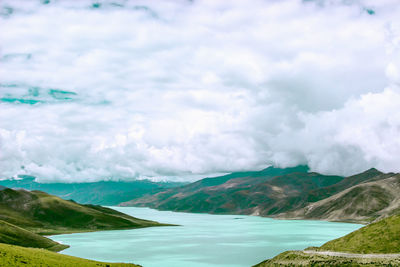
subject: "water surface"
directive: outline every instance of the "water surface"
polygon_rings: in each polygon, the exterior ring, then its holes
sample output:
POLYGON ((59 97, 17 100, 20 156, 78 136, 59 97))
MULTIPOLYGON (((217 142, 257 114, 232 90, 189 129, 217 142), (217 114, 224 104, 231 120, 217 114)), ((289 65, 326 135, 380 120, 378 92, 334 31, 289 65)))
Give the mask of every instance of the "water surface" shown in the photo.
POLYGON ((51 236, 53 240, 72 246, 60 253, 91 259, 112 262, 132 262, 147 267, 210 267, 214 266, 227 267, 235 267, 250 266, 287 250, 302 249, 309 246, 318 246, 330 240, 344 235, 361 227, 363 225, 344 223, 336 223, 320 221, 286 220, 278 220, 253 216, 233 215, 219 215, 184 213, 165 211, 159 211, 147 208, 123 207, 111 207, 117 210, 139 218, 180 225, 175 227, 156 227, 128 230, 106 231, 51 236))

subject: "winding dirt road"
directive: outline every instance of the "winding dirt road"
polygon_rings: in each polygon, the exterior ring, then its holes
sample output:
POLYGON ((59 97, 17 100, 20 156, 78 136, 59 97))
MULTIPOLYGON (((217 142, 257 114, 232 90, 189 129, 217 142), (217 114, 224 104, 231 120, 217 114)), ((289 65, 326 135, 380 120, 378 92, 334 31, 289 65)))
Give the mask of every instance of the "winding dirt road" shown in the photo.
POLYGON ((307 254, 316 255, 336 256, 340 257, 353 258, 382 258, 380 259, 385 258, 389 259, 396 258, 400 258, 400 254, 357 254, 341 252, 323 251, 304 250, 303 252, 307 254))

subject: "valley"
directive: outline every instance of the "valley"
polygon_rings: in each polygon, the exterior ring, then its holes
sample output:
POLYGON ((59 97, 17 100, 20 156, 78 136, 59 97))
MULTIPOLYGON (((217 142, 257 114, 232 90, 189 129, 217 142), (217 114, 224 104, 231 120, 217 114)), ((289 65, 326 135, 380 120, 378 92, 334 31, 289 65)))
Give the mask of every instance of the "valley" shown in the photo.
MULTIPOLYGON (((73 238, 68 242, 57 243, 58 238, 47 239, 44 235, 143 228, 153 226, 171 226, 180 224, 180 220, 168 224, 158 223, 152 220, 139 219, 126 214, 130 206, 154 208, 163 211, 216 214, 233 216, 254 215, 276 219, 283 225, 284 220, 314 220, 362 223, 368 225, 341 238, 327 242, 319 247, 312 246, 304 250, 283 252, 277 250, 277 256, 256 266, 270 266, 291 262, 295 264, 315 262, 319 264, 341 265, 351 263, 361 264, 386 263, 396 263, 397 257, 385 257, 377 259, 369 257, 359 258, 351 254, 388 254, 399 253, 397 249, 400 245, 395 237, 399 236, 398 220, 400 212, 400 175, 393 173, 383 173, 375 169, 370 169, 362 173, 347 177, 320 174, 310 171, 306 165, 285 169, 270 167, 260 171, 232 173, 227 175, 211 178, 206 178, 185 185, 175 184, 165 188, 159 187, 140 196, 132 194, 133 199, 119 204, 117 210, 93 204, 79 204, 73 200, 66 200, 41 191, 2 187, 0 191, 0 242, 16 246, 43 248, 49 251, 76 251, 68 249, 69 242, 74 243, 73 238), (373 236, 378 232, 382 232, 378 239, 373 236), (350 257, 344 255, 335 253, 350 253, 350 257)), ((61 196, 66 197, 65 192, 72 188, 61 184, 43 186, 57 188, 61 196)), ((25 179, 17 185, 27 187, 43 187, 33 180, 25 179)), ((140 189, 142 184, 136 188, 137 184, 131 183, 124 186, 125 193, 140 189)), ((167 227, 158 229, 159 233, 170 233, 167 227)), ((116 260, 114 258, 93 258, 102 261, 116 260)), ((121 257, 125 261, 133 262, 130 258, 121 257)), ((80 253, 72 255, 88 257, 80 253)), ((162 221, 162 216, 156 219, 162 221)))

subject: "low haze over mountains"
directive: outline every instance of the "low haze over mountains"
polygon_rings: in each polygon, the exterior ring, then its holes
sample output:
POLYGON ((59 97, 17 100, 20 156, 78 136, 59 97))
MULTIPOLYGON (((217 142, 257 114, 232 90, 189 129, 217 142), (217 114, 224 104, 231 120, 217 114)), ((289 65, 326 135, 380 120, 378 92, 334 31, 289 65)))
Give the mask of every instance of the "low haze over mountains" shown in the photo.
POLYGON ((260 169, 268 165, 285 167, 306 164, 315 172, 326 174, 352 175, 373 166, 384 171, 400 172, 400 119, 400 29, 398 0, 285 0, 223 1, 203 0, 155 1, 127 0, 0 0, 0 22, 2 29, 0 62, 0 178, 27 174, 37 176, 43 181, 90 182, 113 178, 160 178, 172 180, 186 176, 188 181, 201 175, 260 169))
POLYGON ((39 190, 44 191, 50 194, 53 194, 65 199, 72 199, 80 203, 87 203, 101 205, 116 205, 122 202, 130 200, 133 198, 139 197, 149 193, 155 193, 167 188, 181 185, 184 183, 170 182, 152 182, 147 180, 125 181, 104 181, 88 183, 39 183, 35 181, 35 177, 23 175, 17 179, 5 180, 0 180, 0 186, 4 186, 14 188, 22 188, 30 190, 39 190))

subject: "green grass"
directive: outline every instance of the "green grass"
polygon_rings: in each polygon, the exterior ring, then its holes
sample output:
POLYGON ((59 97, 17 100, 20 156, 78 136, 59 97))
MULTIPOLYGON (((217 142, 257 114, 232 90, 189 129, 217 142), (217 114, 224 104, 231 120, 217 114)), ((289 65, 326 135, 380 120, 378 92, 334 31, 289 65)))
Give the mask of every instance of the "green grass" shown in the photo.
MULTIPOLYGON (((395 254, 400 253, 400 215, 394 215, 363 227, 343 237, 330 241, 319 247, 312 247, 305 250, 330 251, 360 254, 395 254)), ((301 251, 286 251, 269 260, 260 263, 254 266, 260 267, 275 266, 400 266, 400 257, 394 258, 375 258, 371 256, 364 258, 332 256, 323 255, 307 254, 301 251)))
POLYGON ((83 259, 75 257, 60 254, 43 249, 26 248, 12 245, 0 244, 0 266, 11 266, 18 267, 22 266, 59 267, 77 267, 75 266, 84 267, 99 267, 103 266, 106 267, 129 266, 133 267, 138 266, 133 264, 115 263, 107 263, 83 259))
POLYGON ((61 251, 69 246, 60 244, 40 235, 44 235, 105 230, 129 229, 153 226, 161 226, 166 225, 151 221, 139 219, 111 209, 95 205, 82 205, 72 201, 67 201, 40 191, 13 190, 8 188, 0 188, 0 266, 50 266, 54 267, 63 266, 138 266, 133 264, 104 263, 58 254, 52 251, 61 251))
POLYGON ((317 250, 346 252, 353 253, 400 253, 400 215, 395 215, 370 224, 345 236, 328 242, 322 246, 317 250))
POLYGON ((16 245, 25 247, 44 248, 48 250, 55 251, 60 251, 64 249, 69 247, 69 246, 58 243, 50 239, 31 232, 24 229, 1 220, 0 221, 0 243, 16 245))
POLYGON ((40 191, 32 191, 20 190, 4 189, 0 191, 0 219, 35 233, 44 235, 79 232, 106 230, 129 229, 153 226, 162 226, 163 224, 151 221, 139 219, 111 209, 94 205, 82 205, 72 201, 67 201, 40 191))

